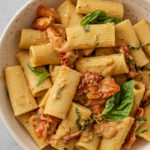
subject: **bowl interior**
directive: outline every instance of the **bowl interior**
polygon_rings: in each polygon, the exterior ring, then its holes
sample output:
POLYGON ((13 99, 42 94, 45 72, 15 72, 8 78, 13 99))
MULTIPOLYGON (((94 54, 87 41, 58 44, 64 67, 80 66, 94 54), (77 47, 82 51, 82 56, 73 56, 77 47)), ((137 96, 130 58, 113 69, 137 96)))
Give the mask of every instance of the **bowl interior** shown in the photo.
MULTIPOLYGON (((6 88, 4 77, 4 68, 10 66, 16 65, 18 64, 15 57, 18 52, 20 51, 18 48, 18 44, 20 36, 20 30, 23 28, 31 28, 31 23, 34 18, 35 18, 35 14, 37 7, 41 4, 47 5, 47 6, 51 7, 55 7, 55 8, 61 4, 64 0, 33 0, 29 2, 17 13, 17 14, 12 20, 6 29, 2 37, 0 44, 0 94, 1 98, 0 103, 0 111, 1 117, 5 123, 9 131, 21 147, 26 150, 39 150, 39 149, 32 139, 25 130, 19 123, 14 116, 13 113, 10 103, 6 88)), ((135 23, 140 20, 144 18, 148 20, 150 20, 150 1, 148 0, 119 0, 117 1, 122 1, 125 5, 125 18, 128 18, 132 20, 132 23, 135 23)), ((142 141, 137 141, 134 145, 132 149, 133 150, 145 150, 150 149, 150 144, 147 143, 142 141)))

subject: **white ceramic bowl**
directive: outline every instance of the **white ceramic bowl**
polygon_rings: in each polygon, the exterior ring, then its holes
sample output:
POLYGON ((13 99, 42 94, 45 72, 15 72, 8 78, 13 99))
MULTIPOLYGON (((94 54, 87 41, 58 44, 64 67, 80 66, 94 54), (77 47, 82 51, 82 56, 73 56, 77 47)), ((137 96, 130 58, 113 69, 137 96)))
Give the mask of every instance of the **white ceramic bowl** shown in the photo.
MULTIPOLYGON (((39 150, 39 149, 36 145, 32 139, 25 130, 18 122, 14 116, 13 113, 9 100, 6 90, 6 87, 4 79, 4 68, 10 66, 16 65, 17 63, 15 56, 20 50, 18 48, 18 43, 20 35, 20 32, 21 28, 29 28, 31 27, 31 23, 35 17, 36 8, 41 4, 44 4, 50 7, 55 7, 55 8, 60 5, 63 0, 31 0, 26 4, 25 4, 10 22, 3 34, 1 39, 0 46, 0 99, 0 113, 1 117, 9 131, 14 138, 21 147, 25 150, 39 150)), ((121 1, 125 4, 125 11, 126 13, 125 17, 131 19, 133 23, 135 23, 141 19, 145 18, 146 19, 150 21, 150 0, 118 0, 121 1)), ((133 146, 132 150, 146 150, 150 149, 150 144, 143 142, 139 141, 133 146)))

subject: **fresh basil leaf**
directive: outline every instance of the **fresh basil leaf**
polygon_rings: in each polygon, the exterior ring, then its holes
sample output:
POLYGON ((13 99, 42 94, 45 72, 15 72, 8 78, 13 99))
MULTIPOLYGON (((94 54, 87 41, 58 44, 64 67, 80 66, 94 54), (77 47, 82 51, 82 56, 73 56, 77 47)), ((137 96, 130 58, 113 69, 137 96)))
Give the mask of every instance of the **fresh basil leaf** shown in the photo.
POLYGON ((64 148, 64 150, 69 150, 66 148, 64 148))
POLYGON ((119 18, 110 18, 108 19, 107 19, 103 21, 99 21, 98 24, 104 24, 114 22, 116 24, 121 22, 122 20, 119 18))
POLYGON ((90 120, 83 120, 81 121, 85 123, 84 124, 83 127, 80 123, 81 116, 79 111, 77 107, 75 110, 75 111, 77 115, 76 124, 80 131, 81 130, 85 130, 89 124, 90 122, 90 120))
POLYGON ((97 10, 94 11, 90 13, 84 17, 83 18, 80 23, 80 25, 84 26, 88 24, 93 24, 95 21, 100 20, 104 20, 108 19, 108 18, 105 12, 97 10))
POLYGON ((87 24, 105 24, 109 22, 114 22, 116 24, 122 21, 120 18, 109 18, 104 11, 96 10, 90 13, 84 17, 83 18, 80 23, 80 25, 85 27, 87 24))
POLYGON ((145 46, 146 46, 150 45, 150 43, 144 43, 146 44, 141 44, 138 46, 128 45, 129 48, 133 49, 137 49, 137 50, 145 46))
POLYGON ((104 120, 111 121, 119 121, 119 122, 123 120, 124 118, 128 116, 132 108, 133 104, 133 94, 134 80, 130 80, 132 81, 127 82, 120 87, 120 92, 119 92, 111 97, 111 98, 107 100, 105 108, 101 115, 101 116, 104 120))
POLYGON ((89 32, 90 30, 90 26, 88 25, 86 25, 83 27, 85 32, 89 32))
POLYGON ((136 135, 139 135, 143 133, 148 132, 150 131, 150 129, 146 129, 136 132, 136 135))
POLYGON ((95 46, 95 50, 98 46, 99 44, 100 43, 96 41, 95 46))
POLYGON ((37 86, 41 83, 48 77, 51 75, 46 71, 33 68, 31 65, 27 64, 29 68, 35 75, 39 77, 39 79, 37 83, 36 82, 36 86, 37 86))

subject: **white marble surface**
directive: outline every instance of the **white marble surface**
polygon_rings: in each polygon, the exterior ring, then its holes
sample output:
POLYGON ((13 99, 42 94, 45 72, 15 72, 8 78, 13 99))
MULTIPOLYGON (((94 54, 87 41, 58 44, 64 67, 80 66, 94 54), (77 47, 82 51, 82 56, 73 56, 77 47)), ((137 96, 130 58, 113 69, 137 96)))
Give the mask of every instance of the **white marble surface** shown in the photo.
MULTIPOLYGON (((0 37, 2 33, 8 23, 18 10, 21 6, 29 0, 0 0, 0 37)), ((0 120, 0 150, 22 150, 22 148, 17 144, 4 125, 1 119, 0 120)))

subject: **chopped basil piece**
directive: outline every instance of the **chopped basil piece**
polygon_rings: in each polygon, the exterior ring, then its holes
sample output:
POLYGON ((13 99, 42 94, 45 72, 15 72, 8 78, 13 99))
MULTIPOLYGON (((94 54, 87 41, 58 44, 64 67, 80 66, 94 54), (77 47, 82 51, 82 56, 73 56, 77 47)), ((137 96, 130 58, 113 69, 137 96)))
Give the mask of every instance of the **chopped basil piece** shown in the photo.
POLYGON ((27 64, 29 68, 35 75, 39 77, 39 79, 37 83, 36 82, 36 86, 37 86, 43 82, 44 80, 50 76, 50 74, 46 71, 33 68, 31 65, 27 64))
POLYGON ((150 68, 146 67, 142 67, 142 70, 150 71, 150 68))
POLYGON ((64 89, 65 85, 63 85, 63 86, 59 88, 56 94, 56 98, 60 98, 60 92, 64 89))
POLYGON ((64 150, 69 150, 66 148, 64 148, 64 150))
POLYGON ((85 130, 89 124, 90 122, 90 120, 82 120, 83 123, 84 121, 84 125, 83 127, 80 123, 81 116, 79 111, 77 107, 75 111, 77 115, 76 123, 77 127, 81 130, 85 130))
POLYGON ((150 45, 150 43, 144 43, 146 44, 142 44, 138 46, 136 46, 128 45, 129 48, 133 49, 137 49, 137 50, 145 46, 146 46, 150 45))
POLYGON ((95 50, 98 46, 99 44, 100 43, 96 41, 95 44, 95 50))
POLYGON ((89 32, 90 30, 90 26, 88 25, 86 25, 83 27, 85 32, 89 32))
POLYGON ((100 115, 96 115, 92 114, 92 117, 94 121, 98 124, 100 124, 100 121, 97 119, 101 116, 100 115))
POLYGON ((136 135, 139 135, 143 133, 148 132, 150 131, 150 129, 146 129, 136 132, 136 135))
POLYGON ((34 115, 37 117, 39 117, 41 115, 37 113, 37 114, 34 115))
POLYGON ((138 118, 136 118, 136 121, 140 121, 138 125, 137 126, 134 131, 136 132, 147 120, 146 118, 142 117, 138 118))

